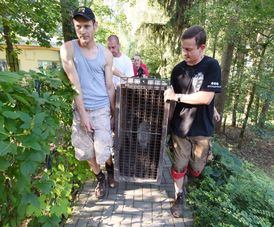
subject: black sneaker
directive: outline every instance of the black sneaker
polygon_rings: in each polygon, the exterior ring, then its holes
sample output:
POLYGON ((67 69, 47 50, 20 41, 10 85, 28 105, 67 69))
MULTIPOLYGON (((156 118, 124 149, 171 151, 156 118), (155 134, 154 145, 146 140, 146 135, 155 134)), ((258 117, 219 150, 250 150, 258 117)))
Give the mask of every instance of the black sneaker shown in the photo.
POLYGON ((177 218, 181 218, 183 217, 184 203, 184 192, 182 192, 177 194, 177 198, 174 202, 171 208, 171 212, 174 217, 177 218))
POLYGON ((95 195, 97 198, 101 198, 104 197, 105 193, 106 193, 106 189, 105 176, 101 171, 96 177, 97 177, 97 184, 95 190, 95 195))
POLYGON ((186 187, 189 181, 189 178, 187 174, 184 176, 183 186, 183 190, 184 196, 187 194, 187 187, 186 187))

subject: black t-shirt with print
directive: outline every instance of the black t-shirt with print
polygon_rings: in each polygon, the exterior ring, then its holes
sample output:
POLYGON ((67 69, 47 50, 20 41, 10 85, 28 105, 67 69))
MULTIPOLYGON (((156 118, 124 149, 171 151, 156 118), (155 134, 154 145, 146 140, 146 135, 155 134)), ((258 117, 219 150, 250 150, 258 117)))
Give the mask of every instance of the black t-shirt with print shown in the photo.
MULTIPOLYGON (((221 71, 218 61, 208 56, 204 56, 204 58, 198 64, 191 66, 187 65, 185 61, 180 63, 175 66, 172 72, 171 79, 171 85, 173 86, 175 93, 189 94, 200 91, 208 91, 217 93, 221 93, 221 71)), ((209 105, 194 105, 182 103, 177 103, 171 123, 171 128, 172 132, 178 136, 184 137, 185 136, 212 136, 214 128, 213 122, 214 104, 214 98, 209 105)))

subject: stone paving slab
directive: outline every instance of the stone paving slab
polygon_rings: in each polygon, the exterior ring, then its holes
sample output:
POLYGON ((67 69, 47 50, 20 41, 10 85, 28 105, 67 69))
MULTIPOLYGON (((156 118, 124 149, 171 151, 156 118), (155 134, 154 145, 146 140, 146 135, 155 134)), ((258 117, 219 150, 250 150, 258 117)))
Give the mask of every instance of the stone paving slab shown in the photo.
POLYGON ((118 187, 114 189, 109 188, 104 198, 99 200, 94 196, 95 182, 90 180, 86 182, 73 207, 72 215, 66 222, 65 227, 102 227, 106 226, 115 227, 125 226, 140 227, 146 227, 144 226, 155 227, 161 226, 170 227, 189 227, 193 225, 192 212, 185 206, 185 218, 173 218, 170 212, 170 208, 174 198, 174 188, 172 179, 170 175, 170 168, 171 164, 169 159, 165 154, 164 158, 162 183, 159 185, 136 183, 120 182, 118 187))

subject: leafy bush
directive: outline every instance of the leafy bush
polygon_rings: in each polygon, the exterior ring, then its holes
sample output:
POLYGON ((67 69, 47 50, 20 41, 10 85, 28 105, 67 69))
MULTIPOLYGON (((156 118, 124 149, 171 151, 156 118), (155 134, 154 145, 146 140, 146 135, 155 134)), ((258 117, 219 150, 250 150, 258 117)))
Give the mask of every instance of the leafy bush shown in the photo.
POLYGON ((187 201, 194 210, 194 218, 195 226, 267 226, 273 226, 274 220, 274 185, 272 179, 249 163, 242 161, 217 144, 214 144, 213 150, 215 155, 215 159, 207 165, 200 180, 194 184, 190 184, 187 189, 188 191, 187 201))
POLYGON ((74 93, 64 73, 60 71, 42 73, 28 72, 12 73, 6 72, 0 73, 0 196, 0 226, 19 226, 22 222, 27 223, 31 226, 57 226, 65 215, 66 217, 70 212, 71 192, 79 187, 79 183, 83 182, 86 178, 91 176, 90 171, 87 171, 87 164, 79 162, 75 160, 73 151, 70 141, 71 109, 71 104, 74 93))

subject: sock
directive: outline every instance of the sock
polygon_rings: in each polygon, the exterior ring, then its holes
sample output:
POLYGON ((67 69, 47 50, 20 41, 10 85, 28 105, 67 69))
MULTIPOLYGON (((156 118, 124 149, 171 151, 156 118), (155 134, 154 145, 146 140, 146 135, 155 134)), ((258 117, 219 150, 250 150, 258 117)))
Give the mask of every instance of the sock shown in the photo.
POLYGON ((95 173, 95 175, 97 179, 97 181, 101 181, 100 182, 105 180, 105 176, 103 172, 101 171, 96 175, 95 173))
POLYGON ((183 191, 183 189, 178 187, 176 183, 174 183, 175 191, 175 200, 177 198, 177 194, 180 193, 184 192, 183 191))
POLYGON ((110 166, 108 163, 105 163, 105 167, 108 174, 112 174, 113 176, 114 171, 114 167, 113 162, 110 166))

